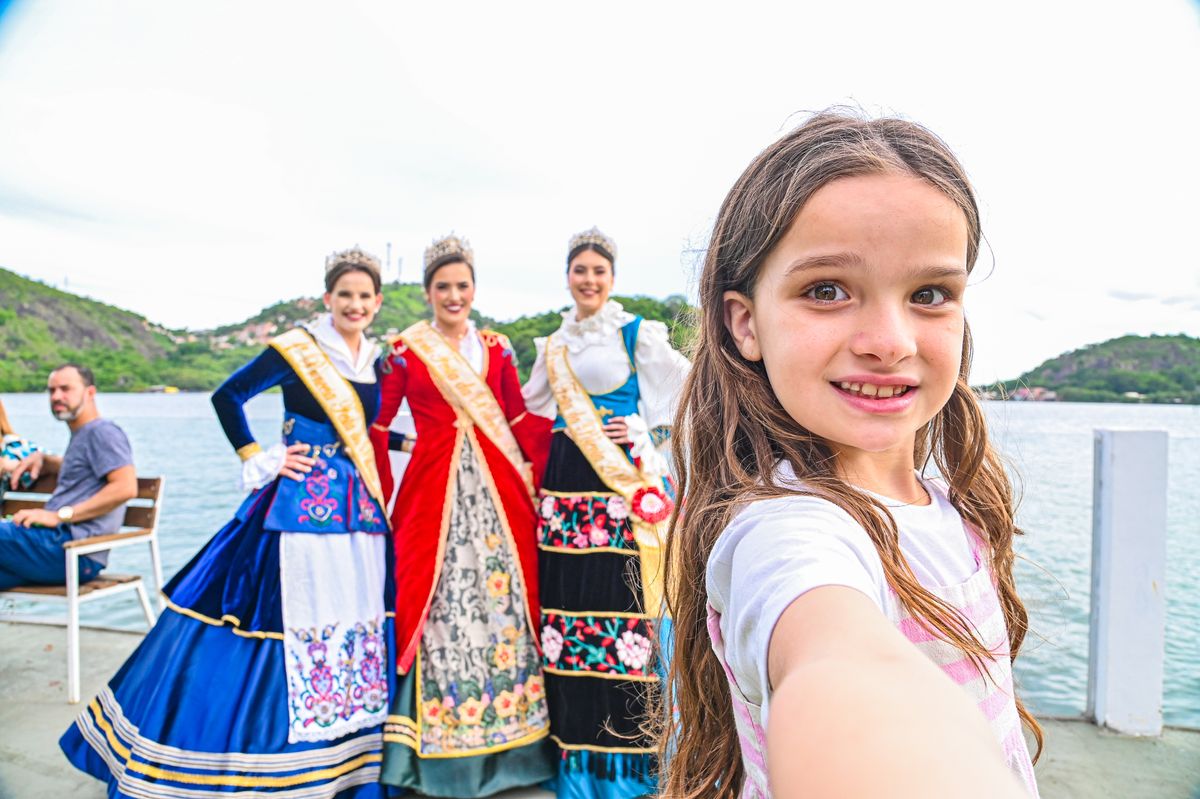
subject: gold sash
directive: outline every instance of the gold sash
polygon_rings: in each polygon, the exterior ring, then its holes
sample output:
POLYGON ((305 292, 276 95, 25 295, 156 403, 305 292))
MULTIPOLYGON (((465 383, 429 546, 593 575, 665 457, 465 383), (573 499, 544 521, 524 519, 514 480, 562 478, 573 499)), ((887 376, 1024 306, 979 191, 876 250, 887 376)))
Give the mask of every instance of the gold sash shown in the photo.
POLYGON ((601 418, 591 398, 571 369, 565 345, 553 334, 547 341, 545 351, 548 379, 558 407, 558 411, 565 421, 574 441, 604 484, 623 497, 630 509, 634 535, 638 544, 645 610, 651 617, 658 618, 663 608, 662 541, 666 526, 664 522, 648 523, 638 518, 633 512, 635 494, 642 488, 653 487, 661 491, 661 486, 645 478, 620 447, 605 434, 601 418))
POLYGON ((484 378, 474 370, 459 351, 450 346, 446 339, 426 321, 419 321, 403 331, 398 338, 425 363, 444 398, 459 414, 464 413, 500 450, 524 481, 529 492, 533 491, 532 474, 503 410, 484 378))
POLYGON ((326 413, 342 441, 346 452, 357 468, 360 476, 372 496, 379 504, 387 522, 387 509, 362 406, 357 394, 349 385, 310 334, 301 328, 295 328, 270 340, 270 345, 282 355, 326 413))

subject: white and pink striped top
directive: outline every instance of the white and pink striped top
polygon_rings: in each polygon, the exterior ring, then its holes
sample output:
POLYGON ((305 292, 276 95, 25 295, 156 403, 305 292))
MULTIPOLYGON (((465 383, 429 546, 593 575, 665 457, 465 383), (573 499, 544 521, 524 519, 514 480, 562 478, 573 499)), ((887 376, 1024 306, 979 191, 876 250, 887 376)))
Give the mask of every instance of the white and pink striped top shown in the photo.
MULTIPOLYGON (((708 574, 709 602, 708 628, 713 647, 729 682, 746 777, 741 795, 745 799, 767 799, 771 794, 768 786, 765 730, 770 697, 766 686, 765 657, 770 634, 780 614, 796 597, 822 584, 850 585, 870 595, 908 640, 935 662, 947 676, 969 693, 988 720, 1010 766, 1034 798, 1039 796, 1032 765, 1016 709, 1006 624, 982 544, 950 507, 942 486, 927 482, 936 505, 941 505, 940 539, 961 548, 962 561, 956 568, 966 574, 965 579, 927 584, 928 568, 913 568, 922 583, 965 616, 994 656, 983 675, 956 648, 935 638, 906 613, 882 577, 882 567, 865 533, 846 515, 826 502, 808 497, 790 501, 768 500, 755 506, 777 503, 770 513, 754 513, 731 525, 710 558, 708 574), (833 539, 845 544, 849 555, 828 567, 821 559, 838 560, 839 544, 814 538, 813 520, 840 527, 833 539), (757 548, 767 539, 744 527, 756 518, 765 521, 773 558, 757 548), (779 538, 799 529, 795 551, 779 538), (847 533, 844 523, 847 519, 866 543, 847 533), (801 519, 796 513, 797 504, 806 511, 801 519), (740 556, 734 549, 749 543, 740 556), (753 564, 743 568, 739 556, 753 564), (852 573, 858 569, 866 576, 861 579, 852 573)), ((928 517, 936 511, 925 508, 891 509, 901 530, 901 547, 906 556, 905 514, 928 517)), ((927 540, 936 529, 926 527, 921 532, 927 540)))

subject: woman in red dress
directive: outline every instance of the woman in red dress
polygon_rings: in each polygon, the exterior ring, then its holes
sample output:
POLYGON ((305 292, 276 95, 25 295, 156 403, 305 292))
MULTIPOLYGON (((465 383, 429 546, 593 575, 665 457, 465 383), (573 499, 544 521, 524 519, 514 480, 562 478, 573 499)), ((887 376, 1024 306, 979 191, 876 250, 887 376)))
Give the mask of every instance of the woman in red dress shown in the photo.
POLYGON ((513 787, 536 784, 553 775, 553 749, 547 745, 548 719, 537 638, 538 598, 533 474, 540 476, 548 453, 550 420, 526 413, 510 344, 502 334, 476 328, 469 318, 475 287, 472 251, 464 240, 449 235, 426 250, 424 284, 434 320, 415 324, 394 339, 385 354, 381 412, 371 432, 386 497, 393 486, 386 449, 396 448, 397 436, 386 430, 406 398, 418 433, 394 508, 397 667, 401 677, 385 730, 384 782, 432 796, 479 797, 513 787))

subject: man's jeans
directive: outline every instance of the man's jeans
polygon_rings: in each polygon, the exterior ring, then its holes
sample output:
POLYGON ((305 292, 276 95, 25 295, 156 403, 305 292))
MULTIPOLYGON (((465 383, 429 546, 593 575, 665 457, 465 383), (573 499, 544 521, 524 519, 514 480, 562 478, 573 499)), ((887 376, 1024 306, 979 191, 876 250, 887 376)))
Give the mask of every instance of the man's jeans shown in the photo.
MULTIPOLYGON (((53 528, 19 526, 9 521, 0 520, 0 590, 5 590, 19 585, 30 584, 62 585, 66 583, 66 556, 62 545, 71 538, 69 526, 63 525, 53 528)), ((79 578, 81 584, 95 578, 103 567, 93 559, 83 556, 79 558, 79 578)))

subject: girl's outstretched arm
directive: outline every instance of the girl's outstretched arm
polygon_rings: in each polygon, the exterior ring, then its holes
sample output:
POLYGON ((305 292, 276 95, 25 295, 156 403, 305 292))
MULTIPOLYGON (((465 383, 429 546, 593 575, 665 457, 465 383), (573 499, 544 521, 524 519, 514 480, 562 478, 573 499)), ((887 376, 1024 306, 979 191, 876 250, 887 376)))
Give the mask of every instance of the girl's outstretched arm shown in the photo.
POLYGON ((1023 799, 1025 793, 1003 762, 1001 750, 986 721, 969 697, 899 633, 869 598, 853 588, 826 585, 806 593, 787 606, 770 636, 768 666, 772 690, 767 732, 769 775, 774 797, 812 799, 887 796, 891 799, 934 799, 969 796, 975 799, 1023 799))

